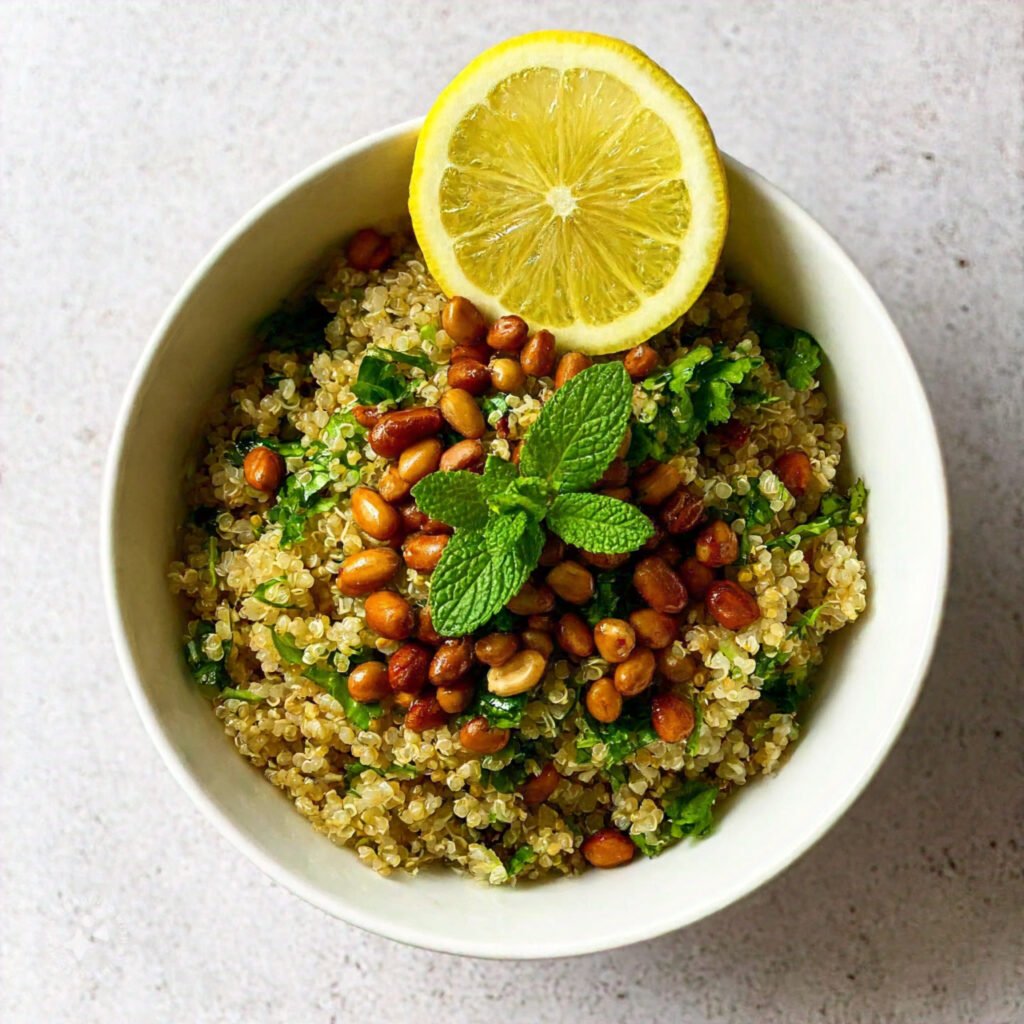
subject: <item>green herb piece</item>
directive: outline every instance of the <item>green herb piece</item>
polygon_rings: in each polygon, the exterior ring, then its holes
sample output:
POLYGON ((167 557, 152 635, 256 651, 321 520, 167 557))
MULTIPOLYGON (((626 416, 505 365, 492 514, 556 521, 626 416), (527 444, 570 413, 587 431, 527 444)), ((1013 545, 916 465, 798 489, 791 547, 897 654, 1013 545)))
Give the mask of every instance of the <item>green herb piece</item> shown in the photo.
POLYGON ((418 507, 424 514, 454 527, 472 530, 482 529, 487 523, 489 511, 485 496, 485 481, 477 474, 462 470, 429 474, 420 480, 411 491, 418 507))
POLYGON ((426 356, 375 347, 369 347, 365 352, 360 362, 357 379, 352 388, 353 393, 362 404, 375 405, 387 402, 398 404, 410 394, 412 389, 411 383, 398 368, 399 365, 413 366, 428 374, 432 371, 432 364, 426 356))
POLYGON ((334 315, 328 311, 312 296, 307 296, 297 301, 287 301, 260 322, 255 331, 257 338, 265 348, 279 351, 304 350, 309 351, 326 346, 324 331, 334 315))
POLYGON ((519 590, 539 558, 544 540, 543 531, 534 523, 529 521, 515 545, 496 555, 488 545, 485 530, 456 529, 431 577, 431 609, 434 628, 442 635, 457 636, 469 633, 492 616, 519 590))
POLYGON ((798 548, 803 540, 820 536, 830 529, 851 525, 860 525, 863 521, 863 514, 867 496, 867 491, 862 480, 858 480, 851 488, 847 498, 833 492, 822 499, 819 515, 768 542, 766 546, 770 549, 781 547, 798 548))
POLYGON ((807 390, 815 384, 815 372, 821 367, 823 355, 821 347, 809 333, 800 329, 790 328, 778 323, 764 322, 758 325, 762 351, 770 358, 790 386, 798 390, 807 390))
POLYGON ((300 456, 306 452, 300 440, 283 441, 271 436, 264 437, 254 430, 244 430, 239 433, 232 447, 225 452, 225 458, 232 465, 241 466, 247 454, 256 447, 266 447, 286 458, 300 456))
POLYGON ((619 617, 625 602, 625 592, 630 582, 629 574, 622 570, 606 570, 597 574, 595 581, 595 592, 591 600, 582 608, 581 613, 591 627, 602 619, 619 617))
POLYGON ((649 539, 653 532, 650 519, 638 508, 626 502, 602 495, 587 493, 572 493, 556 496, 547 514, 547 525, 567 543, 595 553, 619 553, 633 551, 649 539))
POLYGON ((536 852, 529 845, 524 845, 517 848, 510 859, 506 867, 507 874, 511 878, 516 876, 537 858, 536 852))
POLYGON ((422 339, 427 342, 432 342, 435 340, 437 332, 437 327, 433 324, 428 324, 420 326, 419 330, 419 334, 422 339))
POLYGON ((340 703, 349 722, 360 729, 368 729, 372 720, 382 714, 383 710, 378 703, 361 703, 352 698, 348 690, 347 677, 335 670, 311 665, 302 673, 305 677, 325 690, 340 703))
POLYGON ((422 773, 416 766, 393 763, 384 770, 376 766, 365 765, 359 762, 355 762, 346 766, 344 770, 350 786, 353 781, 366 772, 370 772, 384 778, 413 779, 421 777, 422 773))
POLYGON ((578 763, 586 763, 592 755, 590 751, 599 743, 604 744, 607 752, 601 766, 606 768, 623 762, 638 750, 656 740, 657 735, 651 724, 649 704, 642 701, 628 702, 619 718, 613 723, 599 723, 588 714, 582 715, 576 743, 578 763))
POLYGON ((696 753, 704 718, 704 710, 702 705, 699 700, 693 699, 694 717, 694 726, 687 740, 684 749, 685 756, 693 757, 696 753))
POLYGON ((257 703, 263 700, 263 698, 249 690, 238 689, 231 687, 226 687, 220 691, 220 697, 224 699, 236 699, 245 701, 251 703, 257 703))
POLYGON ((485 540, 489 550, 499 558, 503 552, 511 548, 519 541, 526 529, 530 519, 525 512, 520 511, 505 515, 493 516, 488 519, 484 528, 485 540))
POLYGON ((254 590, 252 594, 252 598, 271 607, 282 609, 292 609, 298 606, 294 604, 274 601, 267 596, 273 587, 279 585, 286 583, 286 576, 279 576, 268 580, 258 585, 254 590))
POLYGON ((217 522, 220 512, 218 508, 210 506, 197 506, 188 514, 187 522, 209 533, 216 532, 217 522))
POLYGON ((494 455, 488 455, 485 464, 482 476, 485 493, 489 495, 498 495, 508 490, 519 478, 519 470, 514 463, 494 455))
POLYGON ((492 693, 482 686, 479 691, 467 717, 485 716, 491 728, 516 729, 520 726, 528 698, 527 693, 507 697, 503 697, 492 693))
POLYGON ((503 633, 513 633, 520 632, 523 628, 523 617, 514 614, 506 608, 502 608, 489 620, 479 628, 479 634, 484 635, 496 632, 503 633))
POLYGON ((276 650, 282 661, 296 665, 305 665, 303 658, 303 649, 297 646, 289 634, 280 633, 271 628, 271 637, 276 650))
POLYGON ((226 667, 226 660, 231 648, 230 641, 222 645, 223 656, 219 661, 208 658, 203 650, 202 641, 215 631, 213 624, 203 619, 196 623, 191 636, 187 640, 183 648, 187 664, 196 683, 207 697, 214 697, 221 691, 231 686, 232 681, 226 667))
POLYGON ((217 539, 216 535, 212 534, 208 537, 207 560, 207 573, 209 585, 214 588, 217 586, 216 567, 219 551, 217 539))
POLYGON ((559 491, 575 491, 590 487, 599 479, 613 458, 624 436, 631 412, 632 386, 629 377, 621 363, 611 362, 593 366, 579 374, 554 393, 528 432, 521 449, 520 467, 522 475, 541 477, 559 491))
POLYGON ((656 856, 669 846, 686 837, 701 838, 709 834, 713 826, 713 809, 719 794, 718 789, 713 785, 696 780, 690 780, 668 791, 662 799, 663 819, 656 833, 631 836, 638 848, 647 856, 656 856))
MULTIPOLYGON (((780 713, 795 714, 810 694, 810 668, 806 665, 787 673, 780 668, 782 662, 771 665, 768 669, 760 693, 761 698, 773 701, 780 713)), ((755 675, 762 674, 755 669, 755 675)))
POLYGON ((819 605, 802 614, 789 631, 789 635, 797 637, 801 639, 806 639, 810 630, 816 628, 816 624, 817 620, 824 609, 824 605, 819 605))
POLYGON ((495 427, 502 418, 509 413, 508 395, 501 393, 485 396, 480 401, 481 409, 488 426, 495 427))

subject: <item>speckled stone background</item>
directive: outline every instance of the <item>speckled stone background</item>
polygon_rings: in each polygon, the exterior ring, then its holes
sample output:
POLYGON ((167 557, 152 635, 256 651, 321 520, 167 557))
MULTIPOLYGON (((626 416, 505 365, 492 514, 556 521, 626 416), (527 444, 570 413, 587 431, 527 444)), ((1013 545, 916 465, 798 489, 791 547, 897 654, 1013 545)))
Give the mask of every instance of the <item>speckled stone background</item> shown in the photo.
POLYGON ((1024 1019, 1021 469, 1024 432, 1024 287, 1022 193, 1024 9, 1019 2, 789 3, 725 0, 714 3, 309 2, 0 2, 0 418, 0 618, 3 638, 0 773, 0 1019, 6 1024, 110 1021, 639 1022, 1019 1022, 1024 1019), (947 458, 957 536, 948 613, 931 676, 903 738, 858 804, 814 850, 766 888, 705 922, 640 946, 570 961, 528 964, 477 962, 408 949, 337 923, 270 882, 219 838, 172 781, 141 729, 116 666, 97 581, 98 485, 112 423, 133 363, 170 296, 221 233, 270 189, 342 143, 424 111, 429 99, 477 51, 513 33, 542 26, 585 27, 630 38, 677 75, 705 107, 722 146, 788 190, 842 242, 871 278, 903 331, 932 400, 947 458))

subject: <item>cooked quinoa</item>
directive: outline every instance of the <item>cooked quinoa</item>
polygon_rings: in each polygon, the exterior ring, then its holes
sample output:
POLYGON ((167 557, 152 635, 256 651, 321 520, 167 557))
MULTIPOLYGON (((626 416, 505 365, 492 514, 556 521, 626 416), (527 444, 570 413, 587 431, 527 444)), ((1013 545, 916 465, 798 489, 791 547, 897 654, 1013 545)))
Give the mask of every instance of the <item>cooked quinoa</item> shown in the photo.
MULTIPOLYGON (((745 561, 726 573, 756 598, 761 617, 738 633, 716 624, 699 600, 688 603, 673 652, 690 656, 694 671, 684 690, 696 711, 696 728, 685 742, 648 741, 616 764, 588 722, 582 692, 613 668, 596 655, 575 663, 555 648, 542 681, 530 694, 515 743, 490 757, 468 754, 459 743, 459 718, 421 733, 403 727, 403 710, 391 701, 363 729, 351 723, 341 703, 304 674, 313 666, 330 666, 342 676, 369 649, 388 655, 399 646, 366 627, 362 598, 344 596, 334 584, 343 559, 373 544, 351 521, 348 494, 359 483, 373 487, 387 466, 350 422, 331 418, 358 403, 352 389, 367 346, 429 358, 431 370, 402 365, 413 384, 412 403, 434 406, 443 394, 452 342, 439 323, 445 297, 430 276, 411 237, 395 243, 396 258, 385 270, 361 272, 337 256, 312 292, 331 318, 319 345, 310 350, 269 347, 281 339, 265 329, 260 352, 241 368, 209 419, 203 456, 189 484, 190 514, 169 579, 187 608, 192 658, 223 674, 211 692, 215 712, 240 753, 281 789, 315 828, 383 874, 440 862, 492 884, 582 870, 582 839, 609 825, 629 834, 641 849, 658 848, 665 817, 663 798, 685 780, 699 780, 724 794, 757 775, 772 773, 798 732, 798 700, 810 671, 822 661, 826 637, 859 617, 866 603, 865 566, 857 550, 859 518, 828 529, 792 548, 765 544, 818 514, 822 497, 835 489, 844 433, 819 385, 796 391, 768 360, 757 374, 763 400, 736 408, 728 429, 712 430, 670 460, 692 492, 702 494, 709 515, 731 512, 731 528, 745 538, 745 561), (238 437, 254 432, 262 438, 289 437, 288 473, 310 473, 306 454, 316 443, 330 478, 327 507, 305 521, 305 536, 286 547, 282 523, 273 521, 274 498, 248 487, 237 453, 238 437), (795 448, 807 454, 814 474, 804 496, 797 498, 784 487, 774 469, 779 454, 795 448), (546 802, 528 807, 516 787, 550 761, 561 779, 546 802), (736 513, 753 486, 776 514, 768 526, 750 526, 736 513), (785 666, 783 699, 777 686, 767 697, 767 666, 785 666)), ((651 342, 665 364, 697 343, 721 344, 742 355, 762 354, 748 290, 718 274, 686 316, 651 342)), ((551 378, 529 378, 525 390, 491 413, 483 446, 506 460, 554 389, 551 378)), ((395 588, 419 608, 427 603, 430 576, 403 569, 395 588)), ((637 385, 633 412, 640 422, 651 417, 654 397, 637 385)))

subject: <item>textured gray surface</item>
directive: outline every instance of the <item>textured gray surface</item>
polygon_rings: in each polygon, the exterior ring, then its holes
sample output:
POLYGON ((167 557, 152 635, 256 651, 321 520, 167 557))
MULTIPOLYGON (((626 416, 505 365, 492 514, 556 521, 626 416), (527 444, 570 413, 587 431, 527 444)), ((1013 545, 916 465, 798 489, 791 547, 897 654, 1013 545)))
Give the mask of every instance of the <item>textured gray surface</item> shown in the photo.
POLYGON ((0 374, 4 742, 0 743, 0 1017, 4 1022, 357 1020, 678 1021, 1007 1022, 1024 1020, 1024 922, 1021 694, 1021 506, 1024 302, 1022 179, 1024 11, 1019 3, 790 4, 724 0, 714 4, 432 3, 385 3, 0 3, 0 374), (680 77, 704 106, 723 146, 788 190, 838 237, 875 283, 906 337, 931 396, 947 456, 957 534, 949 609, 933 671, 907 731, 868 791, 829 836, 779 880, 710 920, 644 945, 578 960, 523 965, 462 960, 401 947, 338 923, 287 894, 234 854, 173 784, 144 735, 119 677, 100 602, 96 547, 100 471, 116 407, 143 342, 174 291, 220 233, 272 187, 343 142, 419 113, 450 76, 481 48, 519 30, 544 26, 587 27, 629 37, 680 77))

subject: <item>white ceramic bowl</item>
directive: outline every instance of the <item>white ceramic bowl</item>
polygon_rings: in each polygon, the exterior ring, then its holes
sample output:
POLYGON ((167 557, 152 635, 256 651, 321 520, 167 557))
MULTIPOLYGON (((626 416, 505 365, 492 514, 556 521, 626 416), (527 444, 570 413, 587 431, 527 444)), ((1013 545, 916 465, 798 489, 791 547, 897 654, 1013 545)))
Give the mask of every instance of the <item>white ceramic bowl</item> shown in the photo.
POLYGON ((823 343, 831 365, 826 387, 849 428, 844 467, 870 485, 869 524, 863 545, 870 572, 870 608, 860 621, 834 640, 823 684, 800 740, 776 777, 751 784, 729 801, 712 836, 622 869, 513 889, 482 886, 443 870, 383 879, 313 830, 286 798, 240 757, 187 674, 180 652, 183 617, 165 582, 177 525, 183 514, 181 484, 208 403, 249 348, 251 326, 296 285, 327 250, 360 226, 403 216, 418 123, 409 123, 351 145, 308 170, 270 196, 231 230, 187 281, 157 328, 133 376, 111 446, 105 489, 103 559, 108 607, 121 666, 144 724, 175 778, 220 831, 272 878, 340 919, 395 939, 431 949, 488 957, 546 958, 622 946, 689 924, 737 900, 781 871, 825 833, 868 783, 900 731, 924 678, 940 619, 947 574, 948 513, 941 457, 925 396, 899 334, 870 286, 827 233, 781 192, 742 165, 728 160, 733 211, 725 261, 781 319, 809 330, 823 343))

